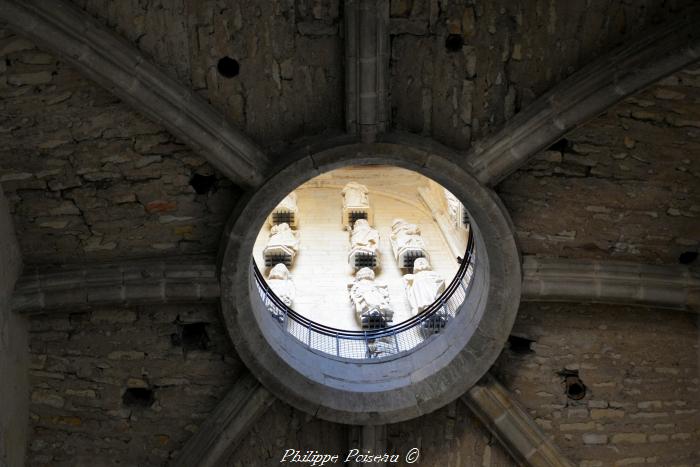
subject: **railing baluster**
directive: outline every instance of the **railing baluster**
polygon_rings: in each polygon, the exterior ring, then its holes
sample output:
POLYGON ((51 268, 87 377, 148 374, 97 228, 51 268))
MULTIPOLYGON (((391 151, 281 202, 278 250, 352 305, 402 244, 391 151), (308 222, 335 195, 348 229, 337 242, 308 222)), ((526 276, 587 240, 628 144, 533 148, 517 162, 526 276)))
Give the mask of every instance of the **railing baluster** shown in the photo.
POLYGON ((367 336, 367 331, 364 331, 364 341, 366 349, 366 352, 367 358, 372 358, 371 354, 371 350, 370 350, 368 341, 367 336))

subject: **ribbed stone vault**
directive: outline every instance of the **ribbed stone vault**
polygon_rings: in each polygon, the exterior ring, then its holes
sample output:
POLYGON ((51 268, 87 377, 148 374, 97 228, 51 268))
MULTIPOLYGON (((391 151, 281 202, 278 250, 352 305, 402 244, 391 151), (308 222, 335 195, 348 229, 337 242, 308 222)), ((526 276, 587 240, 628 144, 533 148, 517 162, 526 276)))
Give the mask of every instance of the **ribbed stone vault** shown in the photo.
MULTIPOLYGON (((104 8, 99 1, 51 2, 2 0, 0 18, 7 26, 0 39, 3 108, 9 117, 1 123, 0 177, 27 267, 17 283, 11 305, 17 313, 30 313, 37 328, 55 318, 69 328, 71 312, 121 306, 111 322, 133 323, 132 307, 212 303, 224 296, 223 313, 230 312, 227 256, 237 244, 235 224, 280 172, 301 180, 320 168, 347 162, 372 162, 382 147, 401 148, 404 164, 438 173, 449 168, 479 180, 494 205, 500 206, 523 255, 523 274, 509 270, 502 283, 529 301, 609 303, 697 312, 700 286, 696 266, 673 265, 698 249, 700 118, 698 11, 653 1, 639 10, 624 2, 588 8, 572 5, 532 5, 525 1, 468 5, 457 2, 439 10, 430 2, 347 0, 343 3, 298 1, 286 9, 272 2, 235 3, 220 9, 206 2, 183 2, 177 7, 135 13, 122 4, 104 8), (240 50, 241 79, 226 80, 215 72, 216 59, 240 50), (451 33, 466 41, 456 54, 444 46, 451 33), (539 21, 548 24, 541 35, 531 27, 539 21)), ((583 458, 565 442, 552 443, 547 420, 531 417, 508 383, 488 374, 460 397, 513 458, 527 465, 569 465, 583 458)), ((185 444, 169 451, 174 465, 224 465, 275 399, 249 371, 241 370, 228 392, 185 444)), ((387 447, 392 427, 367 425, 349 430, 344 446, 387 447)), ((80 426, 63 412, 63 397, 44 390, 31 397, 63 425, 80 426)), ((609 438, 627 452, 641 440, 651 442, 651 434, 619 432, 609 438)), ((637 409, 674 404, 677 418, 693 413, 686 401, 640 401, 637 409)), ((590 421, 567 429, 587 429, 582 442, 592 445, 609 441, 590 421)), ((590 406, 594 420, 623 417, 625 406, 590 406)), ((52 373, 35 361, 39 378, 60 379, 60 365, 52 373)), ((693 442, 692 429, 666 437, 678 443, 693 442)), ((677 375, 677 368, 659 366, 652 370, 661 375, 677 375)), ((120 358, 144 358, 129 352, 120 358)))

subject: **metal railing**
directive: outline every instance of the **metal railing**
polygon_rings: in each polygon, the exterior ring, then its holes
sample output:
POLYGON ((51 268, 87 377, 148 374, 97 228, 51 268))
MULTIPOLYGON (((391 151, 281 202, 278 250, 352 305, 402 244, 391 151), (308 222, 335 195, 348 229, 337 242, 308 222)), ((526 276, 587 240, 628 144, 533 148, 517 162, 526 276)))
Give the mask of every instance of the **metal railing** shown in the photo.
POLYGON ((458 313, 469 292, 475 263, 473 234, 470 229, 466 252, 457 273, 441 296, 423 311, 415 316, 398 324, 378 329, 355 331, 339 329, 324 325, 308 319, 286 305, 270 288, 253 259, 252 265, 258 290, 264 305, 287 332, 312 349, 339 357, 354 359, 376 359, 390 356, 411 350, 434 334, 440 333, 458 313))

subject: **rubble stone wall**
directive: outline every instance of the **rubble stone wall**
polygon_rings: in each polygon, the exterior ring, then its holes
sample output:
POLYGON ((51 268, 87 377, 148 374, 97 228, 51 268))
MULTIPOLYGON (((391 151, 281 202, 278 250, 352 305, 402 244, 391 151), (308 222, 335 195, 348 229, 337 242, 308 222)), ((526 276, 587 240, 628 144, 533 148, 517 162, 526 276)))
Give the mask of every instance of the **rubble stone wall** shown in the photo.
POLYGON ((234 352, 220 322, 217 306, 170 306, 102 308, 89 312, 37 316, 31 319, 30 340, 31 364, 30 375, 31 383, 29 465, 76 466, 119 465, 164 465, 178 451, 234 383, 242 365, 234 352))
POLYGON ((496 131, 510 118, 545 92, 600 55, 630 39, 640 31, 683 14, 683 8, 692 2, 641 1, 637 2, 613 1, 569 2, 517 0, 478 1, 468 0, 392 0, 390 13, 391 51, 391 89, 392 117, 395 128, 431 136, 452 148, 467 149, 472 142, 496 131))
MULTIPOLYGON (((31 325, 31 388, 29 465, 112 465, 116 458, 124 465, 165 465, 180 449, 234 382, 241 367, 214 306, 159 306, 132 308, 107 308, 85 313, 33 317, 31 325), (126 391, 134 388, 152 391, 152 399, 129 399, 126 391)), ((495 367, 495 374, 540 426, 576 465, 592 467, 639 464, 676 465, 692 464, 697 458, 700 437, 697 321, 695 315, 670 311, 598 305, 529 304, 522 307, 512 334, 530 342, 505 349, 495 367), (587 391, 581 400, 572 400, 565 395, 563 370, 577 371, 587 391)), ((413 447, 421 450, 421 465, 465 466, 470 465, 501 466, 514 465, 501 446, 459 400, 429 415, 387 427, 387 452, 404 455, 413 447)), ((286 449, 313 450, 345 453, 351 446, 347 427, 317 419, 277 401, 254 427, 227 463, 232 466, 275 466, 286 449)))
POLYGON ((28 354, 27 322, 24 318, 12 313, 10 305, 12 290, 21 270, 21 258, 6 200, 0 185, 0 465, 10 467, 20 467, 24 465, 25 447, 27 438, 28 388, 27 372, 29 359, 28 354))
POLYGON ((624 100, 602 115, 567 134, 563 139, 503 181, 497 188, 514 222, 522 253, 553 257, 612 259, 651 263, 678 264, 680 256, 686 251, 697 252, 700 245, 700 110, 700 69, 696 66, 671 75, 637 95, 624 100))
POLYGON ((548 303, 527 303, 522 305, 511 335, 533 341, 525 346, 522 340, 504 351, 495 366, 495 373, 541 427, 573 462, 581 467, 595 467, 646 464, 669 466, 694 465, 700 457, 700 378, 698 315, 690 313, 619 306, 548 303), (565 375, 567 371, 575 371, 586 389, 583 399, 575 400, 565 394, 565 375))

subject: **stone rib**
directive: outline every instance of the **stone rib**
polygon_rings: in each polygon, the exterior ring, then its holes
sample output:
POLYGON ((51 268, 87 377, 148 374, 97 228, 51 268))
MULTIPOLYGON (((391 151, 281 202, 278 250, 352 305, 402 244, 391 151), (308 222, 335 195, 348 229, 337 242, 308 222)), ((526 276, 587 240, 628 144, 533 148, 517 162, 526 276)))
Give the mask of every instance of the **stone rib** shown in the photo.
POLYGON ((345 70, 346 102, 346 126, 349 133, 358 134, 364 142, 372 142, 376 140, 377 135, 387 130, 389 110, 388 96, 389 62, 388 58, 389 36, 389 2, 385 0, 345 0, 345 44, 346 66, 345 70))
POLYGON ((460 398, 486 426, 501 443, 513 458, 523 465, 534 467, 573 467, 573 465, 546 436, 532 419, 502 385, 492 376, 487 373, 481 380, 464 395, 460 398))
POLYGON ((252 374, 246 371, 236 382, 234 386, 190 440, 186 443, 177 459, 172 463, 173 467, 212 467, 224 464, 228 457, 232 454, 248 432, 250 428, 265 412, 274 401, 274 396, 263 387, 252 374))
POLYGON ((82 267, 68 267, 49 272, 26 272, 18 281, 12 299, 12 309, 16 312, 28 314, 51 312, 70 311, 104 305, 121 305, 151 303, 180 303, 217 302, 221 293, 214 260, 183 258, 174 258, 169 261, 137 261, 82 267))
POLYGON ((685 266, 664 266, 615 261, 573 260, 560 258, 548 259, 525 256, 523 263, 523 301, 551 301, 594 302, 657 307, 700 312, 700 274, 685 266))

